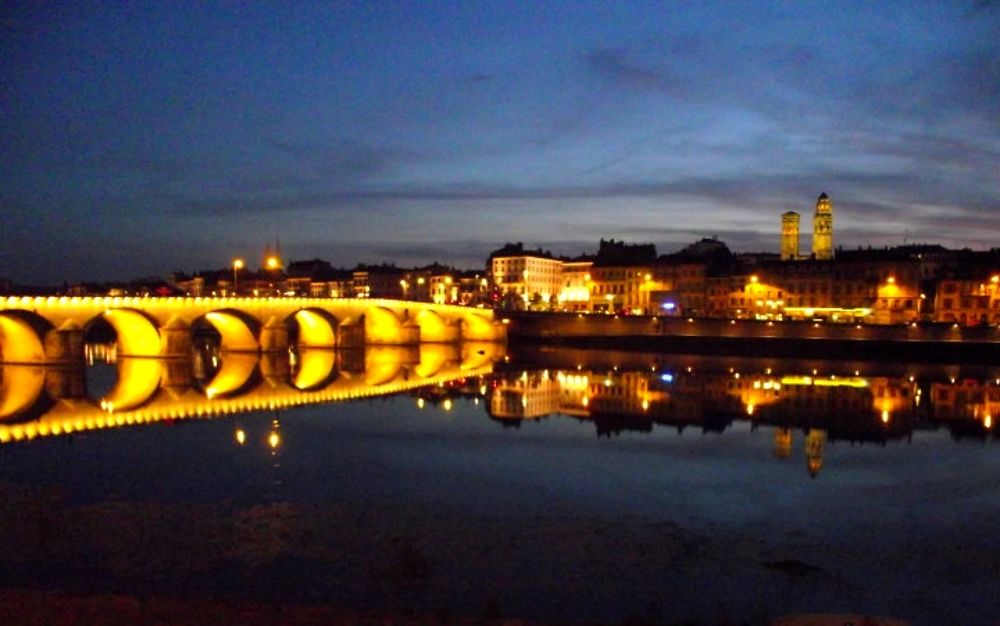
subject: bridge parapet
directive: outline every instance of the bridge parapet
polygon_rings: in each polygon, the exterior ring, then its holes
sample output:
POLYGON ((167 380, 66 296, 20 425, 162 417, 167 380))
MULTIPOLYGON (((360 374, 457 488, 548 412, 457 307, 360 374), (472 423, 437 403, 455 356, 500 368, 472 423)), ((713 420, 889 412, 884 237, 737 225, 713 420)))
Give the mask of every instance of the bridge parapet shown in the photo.
POLYGON ((47 297, 13 296, 0 299, 0 362, 73 362, 82 359, 83 334, 100 318, 114 327, 121 356, 173 358, 189 354, 192 330, 201 324, 211 326, 222 336, 223 350, 266 353, 286 350, 292 337, 302 347, 361 347, 365 345, 416 345, 423 342, 450 343, 462 340, 505 341, 507 330, 494 319, 492 310, 408 301, 361 299, 210 297, 47 297))

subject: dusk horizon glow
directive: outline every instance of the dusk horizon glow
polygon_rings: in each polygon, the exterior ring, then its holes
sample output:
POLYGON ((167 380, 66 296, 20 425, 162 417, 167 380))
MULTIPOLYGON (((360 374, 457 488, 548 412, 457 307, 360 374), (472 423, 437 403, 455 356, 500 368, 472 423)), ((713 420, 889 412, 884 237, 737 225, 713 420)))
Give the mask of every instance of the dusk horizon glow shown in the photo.
POLYGON ((1000 243, 1000 6, 971 0, 952 3, 685 3, 625 5, 530 3, 172 5, 159 3, 52 5, 13 2, 0 7, 3 83, 0 89, 0 276, 19 285, 121 279, 227 266, 235 256, 256 264, 266 245, 280 239, 286 261, 319 257, 339 266, 388 261, 403 266, 441 262, 464 268, 482 268, 490 251, 509 241, 570 256, 594 252, 601 237, 655 245, 664 254, 704 237, 718 237, 736 251, 777 251, 781 213, 797 210, 807 231, 818 194, 829 193, 835 216, 834 245, 846 249, 922 242, 986 250, 1000 243))

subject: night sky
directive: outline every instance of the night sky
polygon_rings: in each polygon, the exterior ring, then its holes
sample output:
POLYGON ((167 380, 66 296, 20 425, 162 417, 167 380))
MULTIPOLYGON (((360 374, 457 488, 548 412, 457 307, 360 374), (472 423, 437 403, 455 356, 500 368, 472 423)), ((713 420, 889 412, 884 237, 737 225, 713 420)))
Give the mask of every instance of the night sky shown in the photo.
POLYGON ((285 2, 44 2, 9 0, 0 5, 0 276, 21 284, 124 278, 227 265, 237 254, 257 263, 266 242, 279 238, 286 259, 324 258, 338 265, 389 260, 405 266, 437 261, 481 268, 489 251, 508 240, 571 255, 594 250, 601 236, 651 243, 664 253, 714 234, 738 251, 777 251, 780 213, 797 209, 808 228, 817 194, 826 191, 834 200, 836 245, 849 247, 925 242, 980 249, 1000 245, 1000 7, 993 2, 675 2, 661 3, 285 2))

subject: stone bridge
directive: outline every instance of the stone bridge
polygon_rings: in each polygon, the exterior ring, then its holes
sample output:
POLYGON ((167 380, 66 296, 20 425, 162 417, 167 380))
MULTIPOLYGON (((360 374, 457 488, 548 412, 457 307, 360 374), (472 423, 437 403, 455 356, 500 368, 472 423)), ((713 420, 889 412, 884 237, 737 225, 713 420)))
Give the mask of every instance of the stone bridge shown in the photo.
POLYGON ((194 326, 205 322, 219 332, 224 352, 270 353, 288 349, 291 336, 302 348, 357 348, 369 345, 416 345, 422 343, 453 343, 461 341, 505 341, 505 326, 494 319, 492 310, 421 302, 369 299, 214 297, 47 297, 13 296, 0 299, 0 363, 70 363, 82 360, 84 334, 99 318, 109 323, 116 333, 119 357, 189 358, 194 326))

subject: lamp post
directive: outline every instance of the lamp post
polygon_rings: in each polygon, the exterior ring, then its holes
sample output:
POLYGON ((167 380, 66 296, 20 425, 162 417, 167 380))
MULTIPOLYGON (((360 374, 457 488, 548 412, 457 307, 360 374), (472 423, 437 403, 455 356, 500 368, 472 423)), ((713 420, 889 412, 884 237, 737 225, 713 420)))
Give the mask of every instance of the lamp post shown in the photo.
POLYGON ((241 258, 236 258, 232 260, 233 278, 233 294, 236 295, 238 294, 238 271, 245 267, 245 261, 241 258))

